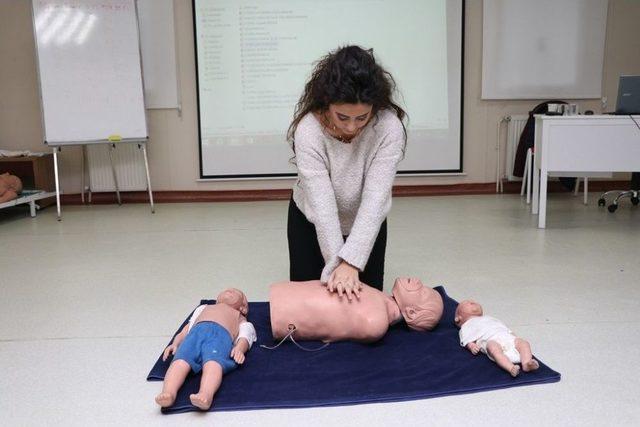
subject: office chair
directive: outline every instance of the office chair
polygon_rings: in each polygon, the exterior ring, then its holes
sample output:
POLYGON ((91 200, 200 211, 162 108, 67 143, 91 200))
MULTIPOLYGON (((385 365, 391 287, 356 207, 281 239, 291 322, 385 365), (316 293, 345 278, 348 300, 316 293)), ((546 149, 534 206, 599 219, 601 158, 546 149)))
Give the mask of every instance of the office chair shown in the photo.
POLYGON ((632 172, 631 186, 631 190, 612 190, 604 192, 600 197, 598 201, 598 206, 605 206, 607 197, 612 194, 616 194, 615 198, 611 204, 607 207, 608 211, 612 213, 617 210, 620 199, 629 197, 631 202, 634 206, 640 204, 640 172, 632 172))

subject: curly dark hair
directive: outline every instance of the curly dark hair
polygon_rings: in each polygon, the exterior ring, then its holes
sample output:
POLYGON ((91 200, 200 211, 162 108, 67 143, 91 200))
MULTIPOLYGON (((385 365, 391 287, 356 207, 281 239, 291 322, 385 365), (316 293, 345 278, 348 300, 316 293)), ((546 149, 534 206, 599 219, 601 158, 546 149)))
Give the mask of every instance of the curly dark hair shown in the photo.
POLYGON ((372 106, 372 116, 376 115, 380 110, 392 109, 403 125, 405 144, 407 139, 406 128, 402 120, 407 116, 405 111, 393 101, 393 95, 396 91, 396 85, 392 75, 375 61, 372 49, 366 50, 358 46, 351 45, 339 48, 320 59, 317 63, 296 106, 293 119, 288 129, 287 139, 291 144, 295 154, 295 145, 294 136, 297 126, 304 116, 310 112, 326 112, 331 104, 355 104, 360 103, 372 106))

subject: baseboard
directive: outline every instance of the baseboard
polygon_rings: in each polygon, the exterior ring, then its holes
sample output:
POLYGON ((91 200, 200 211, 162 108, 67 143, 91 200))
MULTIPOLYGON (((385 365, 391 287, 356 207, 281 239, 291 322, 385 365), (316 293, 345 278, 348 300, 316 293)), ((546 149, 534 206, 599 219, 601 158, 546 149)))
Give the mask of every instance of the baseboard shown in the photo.
MULTIPOLYGON (((589 192, 601 192, 618 189, 623 190, 630 189, 631 185, 630 181, 612 180, 590 180, 588 182, 588 188, 589 192)), ((503 181, 504 193, 520 193, 522 183, 517 181, 511 182, 507 181, 503 181)), ((558 181, 548 181, 548 192, 567 192, 566 188, 558 181)), ((583 185, 581 181, 580 188, 581 192, 583 188, 583 185)), ((493 183, 494 189, 495 192, 495 183, 493 183)))
MULTIPOLYGON (((260 201, 287 200, 291 197, 291 189, 272 190, 205 191, 153 191, 154 202, 159 203, 221 202, 237 202, 260 201)), ((486 183, 439 185, 395 186, 393 190, 393 196, 401 197, 495 194, 496 183, 486 183)), ((630 187, 629 181, 589 181, 589 191, 600 192, 613 189, 625 189, 630 187)), ((148 193, 143 191, 135 191, 133 192, 121 192, 121 199, 123 203, 148 203, 148 193)), ((116 192, 92 193, 92 204, 112 204, 117 202, 116 192)), ((64 194, 61 198, 62 203, 66 205, 73 205, 82 204, 81 194, 64 194)), ((503 184, 505 193, 513 194, 520 192, 521 182, 505 182, 503 184)), ((559 182, 548 182, 548 192, 568 192, 559 182)))

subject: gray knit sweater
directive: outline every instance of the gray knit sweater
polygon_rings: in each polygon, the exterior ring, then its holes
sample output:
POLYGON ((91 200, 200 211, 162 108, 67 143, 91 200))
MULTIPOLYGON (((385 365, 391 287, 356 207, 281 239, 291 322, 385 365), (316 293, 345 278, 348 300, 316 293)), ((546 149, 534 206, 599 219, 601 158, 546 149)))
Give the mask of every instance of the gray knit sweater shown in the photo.
POLYGON ((327 282, 332 272, 343 260, 362 271, 366 264, 381 225, 391 208, 391 191, 398 163, 403 158, 404 136, 402 124, 393 111, 381 110, 349 144, 341 142, 329 135, 313 114, 309 113, 300 121, 294 134, 295 146, 295 160, 298 170, 298 179, 293 189, 294 202, 316 229, 319 244, 325 263, 321 278, 322 283, 327 282), (345 242, 343 235, 348 237, 345 242))

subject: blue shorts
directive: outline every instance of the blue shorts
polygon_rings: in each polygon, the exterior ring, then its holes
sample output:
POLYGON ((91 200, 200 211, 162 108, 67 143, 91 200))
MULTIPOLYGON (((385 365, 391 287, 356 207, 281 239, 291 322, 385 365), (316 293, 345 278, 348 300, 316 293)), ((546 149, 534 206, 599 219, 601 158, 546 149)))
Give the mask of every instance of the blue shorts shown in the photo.
POLYGON ((214 361, 221 365, 225 374, 238 366, 230 355, 233 346, 232 339, 228 331, 218 323, 209 321, 203 321, 195 324, 187 335, 175 354, 174 360, 182 359, 187 362, 195 373, 199 373, 206 362, 210 361, 214 361))

